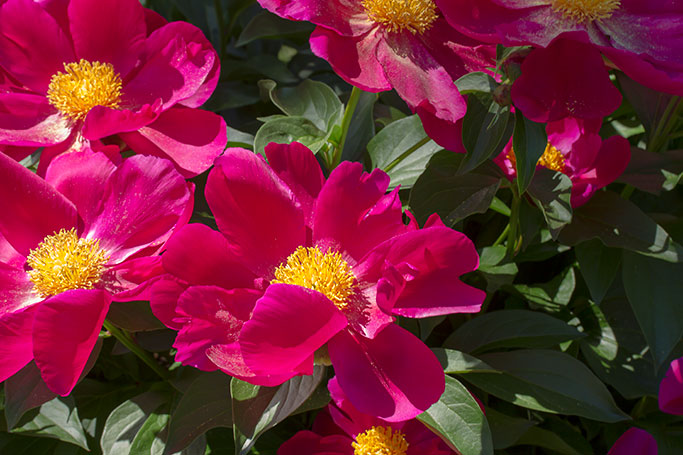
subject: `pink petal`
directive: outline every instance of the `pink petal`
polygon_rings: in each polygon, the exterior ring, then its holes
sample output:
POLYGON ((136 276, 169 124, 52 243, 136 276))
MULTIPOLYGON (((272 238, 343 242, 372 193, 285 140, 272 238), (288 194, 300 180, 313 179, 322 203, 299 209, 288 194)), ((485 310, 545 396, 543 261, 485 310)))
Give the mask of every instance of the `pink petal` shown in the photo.
POLYGON ((227 127, 222 117, 212 112, 196 109, 175 107, 164 112, 153 123, 141 128, 137 132, 121 133, 121 137, 136 153, 152 155, 170 159, 175 163, 180 173, 185 177, 193 177, 207 170, 224 149, 227 143, 227 127))
POLYGON ((60 71, 64 71, 63 63, 75 61, 74 52, 69 37, 62 31, 57 23, 38 3, 31 0, 7 0, 0 8, 0 65, 10 74, 24 85, 37 93, 46 94, 51 76, 60 71))
POLYGON ((285 374, 296 370, 304 362, 311 362, 307 366, 305 373, 312 374, 313 364, 313 354, 338 332, 346 327, 347 321, 342 312, 328 299, 323 294, 299 286, 283 284, 272 284, 256 304, 251 319, 244 324, 239 340, 246 364, 256 373, 285 374))
POLYGON ((217 369, 216 365, 206 356, 206 350, 213 345, 229 344, 236 341, 244 323, 248 319, 257 300, 261 295, 260 291, 245 289, 226 290, 215 286, 194 286, 189 288, 181 295, 176 308, 177 317, 176 322, 185 321, 179 331, 173 346, 177 349, 176 360, 186 365, 190 365, 205 371, 211 371, 217 369))
POLYGON ((253 287, 256 276, 243 266, 231 251, 231 246, 223 235, 202 224, 195 223, 184 226, 170 238, 166 245, 166 250, 162 257, 164 267, 168 272, 186 282, 191 284, 219 286, 226 289, 249 287, 253 287))
POLYGON ((176 310, 177 303, 180 296, 188 287, 182 284, 168 276, 163 279, 156 281, 152 286, 150 293, 150 305, 153 313, 163 324, 172 329, 178 330, 184 325, 174 320, 178 317, 176 310))
POLYGON ((496 31, 496 27, 502 22, 508 21, 513 22, 518 21, 521 14, 498 4, 498 2, 489 0, 460 0, 456 1, 448 0, 434 0, 440 11, 448 21, 452 27, 469 36, 488 42, 499 42, 500 40, 496 31))
POLYGON ((301 21, 309 21, 333 30, 342 35, 351 35, 356 36, 365 32, 375 24, 369 20, 364 7, 358 2, 351 2, 340 0, 258 0, 262 7, 284 18, 301 21))
POLYGON ((587 201, 595 191, 606 186, 616 180, 625 170, 630 160, 631 152, 629 143, 625 138, 618 136, 613 136, 603 141, 595 160, 592 164, 591 168, 586 170, 585 175, 572 176, 573 185, 571 199, 572 207, 578 207, 587 201))
POLYGON ((158 102, 154 105, 146 104, 135 110, 119 109, 114 109, 102 106, 96 106, 89 111, 85 118, 82 131, 83 137, 90 140, 97 140, 117 133, 124 132, 136 131, 148 125, 153 122, 158 118, 160 110, 160 106, 158 102))
POLYGON ((658 62, 643 56, 638 56, 634 55, 630 52, 610 48, 602 47, 601 50, 616 66, 632 79, 642 84, 655 90, 673 94, 683 97, 683 65, 658 62))
POLYGON ((70 29, 75 48, 76 56, 87 60, 111 63, 123 79, 137 62, 143 48, 146 31, 143 8, 138 0, 101 0, 94 2, 87 0, 71 0, 68 9, 68 14, 70 21, 70 29))
POLYGON ((75 206, 71 202, 38 176, 4 154, 0 154, 0 212, 6 215, 0 216, 0 232, 13 247, 17 251, 25 256, 48 236, 63 228, 67 229, 77 226, 77 212, 75 206))
POLYGON ((63 396, 68 395, 76 384, 96 342, 111 301, 108 294, 101 290, 83 290, 79 289, 64 292, 48 299, 40 305, 35 315, 33 335, 33 347, 36 364, 41 371, 41 376, 51 390, 63 396))
MULTIPOLYGON (((37 306, 33 306, 19 311, 5 313, 0 316, 0 382, 4 381, 21 369, 33 359, 33 346, 32 337, 33 321, 37 306)), ((0 265, 0 283, 3 289, 5 285, 3 274, 2 265, 0 265)), ((3 301, 4 295, 0 295, 0 302, 4 307, 6 302, 3 301)))
POLYGON ((265 153, 269 164, 273 171, 287 184, 301 204, 305 215, 307 225, 311 225, 315 201, 325 181, 321 168, 313 153, 305 146, 297 142, 289 144, 279 144, 272 142, 265 146, 265 153))
POLYGON ((683 415, 683 357, 671 362, 670 366, 660 384, 658 399, 659 401, 659 407, 662 411, 670 414, 683 415))
POLYGON ((7 240, 0 233, 0 262, 8 266, 23 272, 23 268, 26 261, 26 257, 17 252, 7 240))
POLYGON ((158 13, 145 7, 144 12, 147 34, 149 34, 167 24, 168 22, 165 18, 158 13))
POLYGON ((0 143, 21 146, 34 147, 57 144, 66 140, 71 133, 72 127, 68 120, 53 107, 49 103, 45 97, 31 94, 5 93, 0 93, 0 143))
POLYGON ((646 431, 638 428, 632 427, 623 434, 615 443, 608 452, 608 455, 657 455, 658 450, 657 443, 653 436, 646 431))
POLYGON ((104 154, 89 151, 62 154, 53 160, 47 170, 45 180, 74 204, 85 224, 90 225, 94 220, 98 212, 102 210, 101 206, 107 181, 116 167, 104 154))
POLYGON ((215 168, 210 172, 206 186, 206 198, 220 230, 232 245, 233 251, 247 267, 259 275, 268 278, 272 278, 275 267, 282 263, 299 246, 304 244, 306 240, 303 211, 293 192, 258 155, 243 149, 228 149, 222 157, 217 160, 215 168))
POLYGON ((290 379, 298 374, 295 370, 286 374, 271 374, 269 371, 262 374, 256 374, 246 365, 238 342, 228 344, 211 346, 206 352, 207 357, 222 371, 241 380, 257 385, 271 387, 279 385, 290 379))
POLYGON ((427 409, 439 399, 445 388, 444 374, 439 362, 432 352, 418 339, 412 334, 396 325, 389 325, 372 340, 342 331, 328 343, 329 354, 340 386, 352 404, 361 412, 377 416, 391 422, 410 419, 427 409))
POLYGON ((366 35, 355 37, 342 36, 334 31, 324 27, 317 27, 311 35, 310 40, 311 49, 314 54, 328 61, 338 75, 349 83, 369 92, 377 92, 389 90, 392 88, 376 55, 378 45, 383 36, 378 28, 371 29, 366 35))
POLYGON ((277 455, 354 455, 354 450, 352 446, 353 440, 346 436, 337 435, 327 436, 321 436, 310 431, 299 431, 291 438, 283 443, 277 451, 277 455))
MULTIPOLYGON (((130 258, 119 264, 109 267, 106 271, 102 279, 102 287, 113 294, 113 300, 120 302, 125 302, 137 300, 149 300, 151 295, 151 285, 166 273, 162 266, 161 256, 143 256, 135 258, 130 258)), ((148 254, 155 254, 155 252, 151 252, 148 254)))
POLYGON ((180 217, 185 212, 187 205, 192 203, 188 186, 169 161, 147 156, 134 156, 125 160, 110 176, 102 198, 102 209, 92 223, 85 226, 85 237, 100 239, 100 246, 111 253, 110 264, 116 264, 132 254, 146 247, 160 245, 167 240, 180 217))

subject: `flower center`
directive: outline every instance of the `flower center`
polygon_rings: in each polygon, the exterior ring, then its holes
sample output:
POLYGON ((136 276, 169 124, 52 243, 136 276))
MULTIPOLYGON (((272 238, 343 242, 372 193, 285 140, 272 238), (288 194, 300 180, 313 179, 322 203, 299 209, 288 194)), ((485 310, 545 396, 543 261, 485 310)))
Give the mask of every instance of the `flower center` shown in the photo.
POLYGON ((612 15, 614 11, 620 7, 620 0, 553 0, 553 10, 562 14, 567 19, 579 24, 607 19, 612 15))
POLYGON ((324 253, 317 247, 304 247, 300 246, 287 258, 286 262, 277 267, 275 271, 275 278, 271 282, 297 285, 320 292, 330 299, 340 310, 348 305, 348 299, 354 292, 355 278, 348 263, 342 257, 340 253, 328 251, 324 253))
MULTIPOLYGON (((544 152, 537 164, 552 170, 564 173, 565 171, 565 157, 560 151, 549 143, 548 143, 544 152)), ((516 168, 516 157, 513 149, 511 147, 506 156, 514 168, 516 168)))
POLYGON ((120 77, 114 70, 114 68, 110 63, 90 62, 82 58, 78 63, 64 63, 65 73, 58 72, 51 77, 47 95, 49 102, 59 110, 64 115, 74 120, 81 120, 95 106, 103 106, 116 109, 120 104, 122 81, 120 77))
POLYGON ((421 34, 430 28, 438 16, 433 0, 363 0, 362 4, 371 20, 378 24, 384 26, 389 32, 400 32, 406 29, 414 34, 418 33, 421 34))
POLYGON ((354 455, 405 455, 409 445, 405 439, 405 436, 400 431, 392 432, 392 427, 378 426, 373 427, 357 436, 352 444, 354 451, 354 455))
POLYGON ((109 255, 99 247, 99 240, 79 238, 74 228, 67 230, 62 229, 53 235, 49 235, 40 243, 36 249, 31 250, 26 263, 32 268, 27 272, 34 285, 34 289, 43 297, 53 296, 65 291, 75 289, 92 289, 100 280, 106 263, 109 259, 109 255))

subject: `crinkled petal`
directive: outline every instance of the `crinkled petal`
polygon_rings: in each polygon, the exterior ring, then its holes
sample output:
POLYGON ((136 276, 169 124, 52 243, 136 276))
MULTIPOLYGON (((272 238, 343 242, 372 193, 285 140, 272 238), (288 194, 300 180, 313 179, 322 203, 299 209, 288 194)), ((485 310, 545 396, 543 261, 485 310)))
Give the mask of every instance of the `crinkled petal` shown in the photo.
POLYGON ((111 301, 107 292, 95 289, 89 290, 76 289, 64 292, 48 299, 42 303, 36 312, 33 331, 33 348, 36 364, 41 371, 42 378, 52 391, 63 396, 68 395, 76 384, 83 369, 97 340, 111 301))
POLYGON ((68 229, 76 227, 78 215, 74 204, 35 174, 4 154, 0 154, 0 213, 4 214, 0 219, 0 232, 16 251, 25 256, 49 235, 53 234, 63 228, 68 229))
POLYGON ((148 125, 156 120, 159 115, 160 108, 157 102, 156 106, 146 104, 135 110, 118 109, 114 109, 102 106, 96 106, 90 110, 85 118, 82 131, 82 136, 89 140, 97 140, 118 133, 123 132, 136 131, 143 127, 148 125))
POLYGON ((683 415, 683 357, 671 362, 670 366, 660 384, 658 399, 659 403, 659 407, 662 411, 670 414, 683 415))
POLYGON ((174 107, 164 112, 152 123, 139 129, 137 132, 121 133, 122 138, 136 153, 152 155, 172 160, 176 165, 180 173, 186 178, 195 176, 207 170, 224 149, 227 143, 227 127, 223 118, 213 112, 197 109, 174 107))
POLYGON ((321 436, 313 432, 304 430, 298 432, 291 438, 283 443, 278 450, 277 455, 354 455, 354 450, 352 446, 353 441, 350 437, 338 435, 325 436, 321 436))
MULTIPOLYGON (((33 321, 37 306, 33 306, 25 309, 0 315, 0 382, 4 381, 21 369, 33 359, 33 346, 32 337, 33 321)), ((2 266, 0 264, 0 281, 3 291, 5 285, 2 266)), ((1 299, 6 296, 0 294, 0 301, 4 308, 4 303, 1 299)))
POLYGON ((616 66, 632 79, 642 84, 655 90, 673 94, 683 97, 683 64, 665 63, 658 62, 644 56, 637 56, 629 52, 610 48, 602 47, 601 50, 616 66))
POLYGON ((435 355, 422 342, 409 332, 396 325, 388 325, 375 338, 370 340, 343 330, 328 343, 329 354, 340 386, 352 404, 361 412, 377 416, 388 421, 400 421, 413 418, 427 409, 439 399, 445 388, 445 382, 443 370, 435 355))
POLYGON ((657 443, 654 437, 646 431, 638 428, 632 427, 623 434, 615 443, 608 452, 608 455, 657 455, 658 451, 657 443))
POLYGON ((362 34, 375 25, 369 18, 361 2, 341 0, 259 0, 261 6, 282 17, 289 19, 301 21, 308 21, 318 25, 322 25, 342 35, 355 36, 362 34))
POLYGON ((19 146, 34 147, 53 145, 60 143, 69 138, 72 128, 68 120, 63 116, 42 96, 30 94, 6 93, 0 93, 0 143, 19 146))
POLYGON ((222 371, 241 380, 257 385, 271 387, 279 385, 299 374, 293 371, 286 374, 271 374, 269 371, 262 374, 256 374, 246 365, 238 342, 221 345, 212 345, 206 352, 207 357, 222 371))
POLYGON ((234 252, 246 266, 259 275, 269 279, 273 277, 274 270, 280 264, 299 246, 305 244, 306 238, 303 210, 293 191, 280 179, 261 157, 247 150, 235 148, 226 150, 225 154, 216 161, 216 165, 209 175, 205 190, 207 202, 216 219, 218 227, 232 245, 234 252))
POLYGON ((151 296, 151 287, 161 276, 165 274, 161 261, 161 256, 144 256, 133 258, 129 258, 123 262, 107 268, 104 273, 102 279, 102 287, 113 294, 113 300, 120 302, 126 302, 136 300, 149 300, 151 296))
POLYGON ((332 337, 347 326, 347 320, 343 313, 328 299, 321 293, 295 285, 281 284, 272 284, 256 304, 251 319, 244 324, 239 340, 246 364, 257 373, 285 374, 294 371, 312 374, 313 368, 312 355, 320 348, 332 337), (305 371, 296 371, 297 366, 311 360, 305 371))

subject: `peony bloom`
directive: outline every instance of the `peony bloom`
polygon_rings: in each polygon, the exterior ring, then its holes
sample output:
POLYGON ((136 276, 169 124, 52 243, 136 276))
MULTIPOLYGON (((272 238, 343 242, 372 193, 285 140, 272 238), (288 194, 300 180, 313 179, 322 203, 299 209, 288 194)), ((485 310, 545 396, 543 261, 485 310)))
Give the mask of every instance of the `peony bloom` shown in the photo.
POLYGON ((311 51, 329 62, 337 73, 349 83, 369 92, 378 92, 394 89, 420 117, 429 136, 445 148, 455 150, 461 148, 460 137, 453 131, 454 123, 465 115, 466 104, 452 81, 469 72, 483 70, 487 67, 495 67, 495 49, 458 33, 445 21, 432 0, 397 1, 391 0, 360 0, 351 2, 340 0, 258 0, 261 5, 272 12, 288 19, 310 21, 318 26, 310 37, 311 51))
POLYGON ((658 451, 657 442, 651 434, 644 430, 634 427, 632 427, 623 434, 615 443, 608 452, 608 455, 657 455, 658 451))
POLYGON ((671 362, 670 366, 665 376, 661 382, 658 397, 659 403, 659 407, 662 411, 670 414, 683 415, 683 357, 671 362))
POLYGON ((179 281, 162 280, 152 288, 152 308, 162 321, 179 331, 174 346, 179 350, 175 360, 207 370, 218 369, 251 383, 273 386, 299 374, 312 374, 314 363, 333 365, 341 388, 357 409, 392 421, 410 419, 438 400, 444 389, 444 374, 436 357, 418 338, 394 323, 395 315, 416 318, 479 310, 485 293, 461 282, 457 277, 478 267, 478 256, 470 239, 433 219, 422 229, 404 225, 397 189, 385 195, 390 179, 382 170, 366 174, 359 163, 344 162, 325 179, 313 154, 299 143, 288 145, 271 144, 265 148, 269 166, 261 157, 243 149, 228 149, 209 174, 205 193, 220 233, 200 224, 189 224, 171 238, 162 259, 164 268, 179 281))
POLYGON ((459 31, 482 41, 502 44, 509 46, 530 44, 535 46, 546 47, 561 34, 595 45, 620 69, 635 80, 656 90, 683 95, 683 64, 680 57, 680 50, 683 46, 683 9, 680 1, 661 0, 541 0, 434 0, 450 24, 459 31))
MULTIPOLYGON (((585 203, 596 191, 612 182, 623 173, 630 159, 630 146, 627 140, 615 135, 603 141, 598 134, 602 121, 601 119, 583 120, 568 117, 564 119, 549 123, 546 128, 548 144, 537 165, 566 174, 572 180, 571 203, 572 207, 577 207, 585 203)), ((510 179, 516 176, 516 163, 511 140, 495 161, 510 179)))
POLYGON ((6 0, 0 6, 0 144, 17 147, 26 155, 38 147, 44 147, 39 172, 42 176, 51 159, 62 152, 87 148, 98 149, 115 135, 137 153, 170 158, 184 176, 192 176, 207 170, 226 145, 226 126, 222 118, 214 113, 197 109, 213 92, 219 76, 219 62, 217 54, 198 28, 183 22, 168 23, 157 14, 142 7, 138 0, 70 0, 60 1, 6 0))
POLYGON ((185 223, 192 208, 192 189, 169 161, 155 157, 133 156, 117 167, 102 154, 75 152, 55 158, 47 170, 46 181, 0 153, 0 207, 4 216, 0 218, 0 351, 0 381, 4 381, 34 359, 49 389, 66 396, 74 387, 96 341, 112 299, 121 301, 139 299, 146 289, 139 284, 163 272, 158 252, 175 227, 185 223))
POLYGON ((443 441, 420 422, 415 419, 401 422, 389 422, 358 411, 345 396, 334 379, 328 383, 333 402, 317 414, 316 419, 313 424, 313 431, 300 431, 282 445, 278 450, 277 455, 373 455, 380 454, 403 455, 451 455, 456 454, 443 441))

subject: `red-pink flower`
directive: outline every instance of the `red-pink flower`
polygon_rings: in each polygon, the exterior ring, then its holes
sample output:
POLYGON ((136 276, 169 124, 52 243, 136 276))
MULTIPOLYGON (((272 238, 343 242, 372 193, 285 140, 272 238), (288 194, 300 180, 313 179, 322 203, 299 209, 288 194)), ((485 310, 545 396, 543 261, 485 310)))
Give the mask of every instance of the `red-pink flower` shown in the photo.
POLYGON ((529 44, 546 48, 559 35, 572 36, 597 46, 616 66, 636 81, 660 91, 683 95, 683 64, 680 57, 680 50, 683 46, 683 9, 679 0, 592 0, 588 1, 562 0, 434 0, 452 26, 463 33, 486 42, 501 43, 508 46, 529 44))
POLYGON ((459 150, 459 137, 453 131, 454 123, 465 115, 466 105, 452 81, 471 71, 478 71, 494 66, 495 49, 458 33, 443 19, 432 0, 416 0, 409 2, 401 2, 382 0, 360 0, 351 2, 342 0, 258 0, 262 6, 286 19, 311 21, 318 26, 310 37, 311 50, 317 55, 329 61, 336 72, 349 83, 367 91, 376 92, 394 89, 420 117, 428 134, 447 149, 459 150))
POLYGON ((659 408, 664 412, 679 415, 683 415, 683 356, 671 362, 669 369, 660 384, 658 399, 659 401, 659 408))
MULTIPOLYGON (((605 187, 623 173, 630 159, 630 146, 627 140, 619 136, 613 136, 603 141, 598 133, 603 119, 584 120, 568 117, 561 120, 549 123, 546 128, 548 139, 547 147, 537 165, 561 172, 567 175, 572 180, 571 203, 573 207, 582 205, 599 189, 605 187)), ((516 176, 516 162, 511 140, 495 161, 510 179, 516 176)))
POLYGON ((282 445, 278 450, 277 455, 352 455, 356 454, 371 455, 379 453, 402 455, 451 455, 456 454, 443 441, 420 422, 414 419, 400 422, 389 422, 357 410, 344 395, 335 380, 331 379, 329 387, 333 402, 317 414, 312 431, 300 431, 282 445))
POLYGON ((67 395, 74 387, 96 341, 111 301, 145 298, 146 287, 139 284, 163 272, 158 252, 175 227, 186 222, 192 209, 192 188, 167 160, 154 157, 134 156, 116 166, 103 155, 90 152, 75 152, 60 156, 50 164, 45 181, 5 155, 0 155, 0 255, 0 382, 6 379, 34 359, 48 387, 58 394, 67 395))
POLYGON ((390 178, 378 169, 367 175, 359 163, 344 162, 325 179, 313 154, 299 143, 288 145, 270 144, 266 149, 269 166, 261 157, 243 149, 228 149, 209 175, 205 194, 220 232, 199 224, 187 225, 170 239, 162 260, 165 269, 180 281, 160 281, 152 291, 152 308, 162 321, 179 331, 175 344, 178 361, 208 370, 217 368, 254 384, 277 385, 298 374, 312 374, 314 362, 333 365, 340 385, 356 408, 391 421, 409 419, 428 408, 444 392, 444 374, 435 356, 419 339, 393 322, 397 315, 416 318, 479 310, 485 293, 461 282, 457 277, 478 267, 478 256, 470 239, 433 218, 423 229, 404 224, 397 189, 385 195, 390 178))
POLYGON ((611 448, 608 453, 608 455, 657 455, 658 451, 657 442, 651 434, 644 430, 634 427, 632 427, 621 436, 619 438, 611 448))
POLYGON ((6 0, 0 7, 0 144, 23 147, 26 154, 38 147, 44 147, 39 173, 42 175, 53 157, 65 151, 99 146, 101 141, 115 134, 137 153, 170 158, 184 176, 192 176, 207 170, 226 145, 226 125, 222 118, 214 113, 197 109, 213 92, 219 76, 219 60, 215 51, 199 29, 185 22, 168 23, 157 14, 142 7, 138 0, 70 0, 60 1, 6 0))

